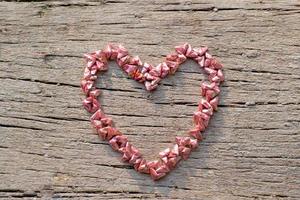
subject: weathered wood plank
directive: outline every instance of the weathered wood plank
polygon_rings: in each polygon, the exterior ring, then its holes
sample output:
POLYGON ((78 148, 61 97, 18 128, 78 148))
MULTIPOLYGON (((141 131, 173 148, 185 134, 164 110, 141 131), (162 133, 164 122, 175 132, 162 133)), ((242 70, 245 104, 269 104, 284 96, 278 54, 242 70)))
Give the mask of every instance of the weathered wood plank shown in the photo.
MULTIPOLYGON (((0 198, 7 199, 169 199, 300 199, 300 123, 299 119, 300 109, 300 60, 299 1, 183 1, 136 1, 124 0, 80 1, 0 2, 0 133, 0 198), (222 87, 222 97, 220 108, 206 132, 206 138, 187 162, 182 162, 172 174, 158 182, 154 182, 144 175, 138 174, 129 166, 121 162, 118 154, 112 151, 109 146, 95 135, 88 121, 89 115, 82 109, 79 83, 84 63, 81 54, 101 48, 108 42, 122 43, 134 54, 139 54, 144 61, 157 63, 178 44, 186 41, 194 46, 206 44, 225 66, 226 81, 222 87)), ((103 89, 102 103, 105 111, 116 120, 116 125, 149 158, 170 144, 175 136, 184 134, 191 125, 191 116, 199 99, 199 86, 204 77, 195 63, 189 61, 173 76, 163 81, 157 91, 150 93, 144 91, 143 86, 127 78, 113 62, 109 70, 98 80, 98 87, 103 89)))

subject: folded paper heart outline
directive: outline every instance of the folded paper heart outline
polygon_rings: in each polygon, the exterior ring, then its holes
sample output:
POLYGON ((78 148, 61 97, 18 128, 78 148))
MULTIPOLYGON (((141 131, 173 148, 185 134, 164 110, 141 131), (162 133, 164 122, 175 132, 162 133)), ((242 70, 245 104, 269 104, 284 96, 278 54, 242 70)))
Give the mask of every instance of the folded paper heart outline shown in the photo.
POLYGON ((224 80, 224 76, 222 70, 222 65, 213 57, 208 52, 208 47, 192 48, 190 44, 186 43, 175 47, 176 52, 166 56, 165 61, 159 64, 155 67, 147 63, 143 63, 138 56, 132 57, 122 45, 108 44, 105 49, 89 53, 84 55, 87 64, 84 70, 84 75, 81 81, 81 87, 86 97, 83 101, 84 108, 92 115, 90 119, 93 126, 101 138, 108 141, 112 148, 122 154, 122 160, 133 165, 135 170, 142 173, 150 174, 154 181, 163 177, 176 167, 176 165, 179 161, 188 159, 191 151, 197 148, 199 142, 203 139, 201 134, 208 125, 211 118, 218 105, 220 90, 220 85, 224 80), (194 59, 208 76, 208 82, 205 81, 201 83, 201 94, 202 98, 199 103, 197 110, 193 115, 194 127, 188 132, 189 136, 175 138, 175 143, 172 148, 168 148, 159 153, 159 160, 147 161, 142 156, 139 150, 128 141, 127 137, 114 127, 112 119, 106 116, 102 110, 99 102, 97 98, 101 93, 100 89, 95 87, 98 72, 108 70, 108 60, 115 60, 121 69, 122 69, 133 79, 144 84, 146 90, 151 91, 155 89, 161 80, 170 74, 174 74, 178 68, 187 58, 194 59))

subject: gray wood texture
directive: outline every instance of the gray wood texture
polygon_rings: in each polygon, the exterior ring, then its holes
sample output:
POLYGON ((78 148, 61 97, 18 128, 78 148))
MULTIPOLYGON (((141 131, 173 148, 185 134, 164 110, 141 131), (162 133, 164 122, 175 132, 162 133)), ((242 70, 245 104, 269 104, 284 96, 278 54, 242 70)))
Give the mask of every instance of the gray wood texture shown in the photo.
MULTIPOLYGON (((175 1, 159 0, 138 1, 124 0, 103 0, 99 1, 4 1, 0 3, 0 199, 213 199, 217 200, 284 199, 300 199, 300 65, 300 1, 288 0, 250 0, 241 1, 231 0, 175 1), (101 49, 109 42, 121 43, 130 50, 131 55, 140 55, 143 61, 158 64, 166 54, 174 51, 174 46, 188 41, 193 46, 208 45, 212 54, 218 57, 224 65, 226 80, 223 85, 219 111, 214 116, 205 134, 205 139, 187 162, 181 162, 176 170, 160 181, 154 182, 148 176, 136 173, 131 167, 121 162, 119 154, 113 151, 106 142, 101 141, 92 129, 88 120, 89 114, 80 106, 83 95, 78 84, 83 74, 84 61, 82 54, 101 49)), ((104 90, 100 100, 106 113, 113 118, 117 126, 142 152, 149 159, 172 143, 175 136, 185 135, 192 123, 191 117, 197 106, 200 83, 205 77, 195 63, 187 61, 175 75, 165 79, 154 93, 145 92, 143 86, 129 79, 114 63, 110 63, 110 70, 102 75, 97 85, 104 90)))

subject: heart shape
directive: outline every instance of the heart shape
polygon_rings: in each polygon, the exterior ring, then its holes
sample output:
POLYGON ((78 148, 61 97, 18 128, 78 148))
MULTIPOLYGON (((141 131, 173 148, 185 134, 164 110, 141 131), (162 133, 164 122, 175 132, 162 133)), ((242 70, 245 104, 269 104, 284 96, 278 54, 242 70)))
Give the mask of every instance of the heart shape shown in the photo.
POLYGON ((186 160, 192 151, 198 146, 198 142, 202 140, 202 133, 208 125, 209 121, 217 107, 219 99, 220 87, 220 83, 224 81, 224 76, 221 69, 222 65, 208 53, 208 47, 193 48, 187 43, 175 47, 176 52, 167 56, 165 61, 155 67, 147 63, 142 63, 138 56, 132 58, 123 46, 119 45, 109 44, 105 49, 84 55, 87 65, 84 71, 84 76, 81 82, 81 87, 86 96, 83 102, 84 109, 93 114, 90 119, 92 124, 103 140, 107 140, 113 149, 122 154, 122 160, 127 162, 133 165, 135 170, 142 173, 150 174, 153 179, 157 180, 163 177, 172 170, 181 159, 186 160), (97 98, 100 94, 100 90, 95 87, 95 83, 98 71, 106 71, 108 68, 108 60, 116 60, 117 64, 133 79, 145 85, 145 89, 149 91, 153 90, 157 87, 159 82, 169 74, 174 74, 178 68, 188 57, 195 60, 204 70, 208 75, 209 82, 203 82, 201 85, 201 96, 203 97, 199 103, 198 109, 193 115, 193 119, 195 126, 189 132, 189 136, 185 137, 176 137, 174 147, 166 149, 159 153, 159 159, 154 161, 146 161, 137 148, 130 144, 126 136, 116 129, 113 125, 112 119, 106 116, 101 109, 97 98))

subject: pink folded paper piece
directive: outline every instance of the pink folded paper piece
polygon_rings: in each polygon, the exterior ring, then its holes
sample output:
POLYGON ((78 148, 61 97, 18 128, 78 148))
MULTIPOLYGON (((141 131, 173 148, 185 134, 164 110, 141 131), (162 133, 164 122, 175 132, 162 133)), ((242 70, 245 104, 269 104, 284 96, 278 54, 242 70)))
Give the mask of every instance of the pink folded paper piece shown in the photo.
POLYGON ((122 45, 109 44, 105 49, 84 55, 87 63, 81 83, 81 87, 86 97, 83 101, 84 108, 92 115, 90 119, 93 126, 101 138, 108 141, 112 148, 122 154, 122 160, 131 164, 137 172, 149 174, 155 180, 162 178, 175 168, 179 161, 188 159, 192 151, 197 147, 199 142, 203 139, 202 133, 208 125, 209 121, 217 107, 219 101, 220 87, 220 83, 224 81, 224 76, 222 70, 222 65, 208 53, 208 47, 193 48, 187 42, 185 44, 175 47, 176 52, 166 56, 165 61, 155 66, 147 63, 143 63, 138 56, 132 57, 122 45), (170 74, 174 74, 182 63, 188 58, 192 59, 198 63, 200 67, 204 69, 208 76, 208 82, 201 83, 201 90, 200 95, 203 97, 199 103, 197 111, 193 115, 194 127, 188 131, 189 136, 185 137, 176 137, 174 147, 166 149, 159 153, 159 159, 152 161, 146 161, 142 156, 138 149, 133 146, 123 134, 114 127, 112 119, 105 115, 97 98, 100 95, 101 91, 95 87, 98 72, 108 70, 108 60, 115 60, 121 69, 133 79, 144 84, 146 90, 151 91, 157 88, 161 80, 170 74))

